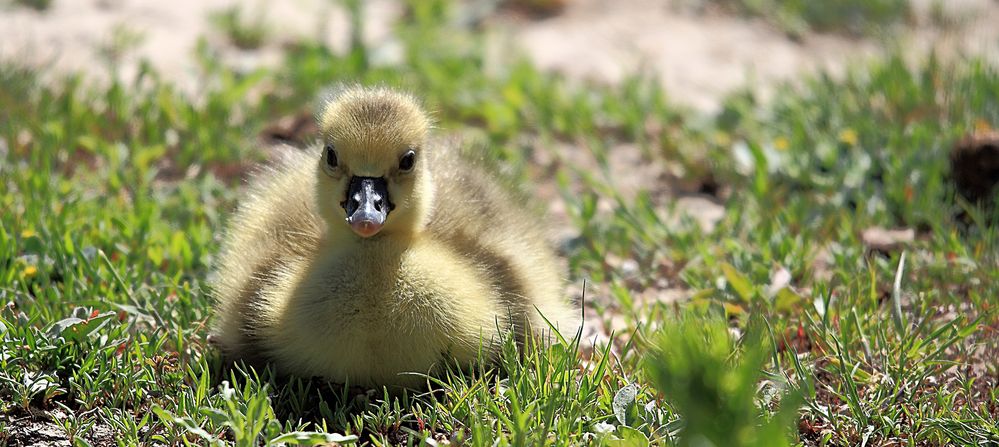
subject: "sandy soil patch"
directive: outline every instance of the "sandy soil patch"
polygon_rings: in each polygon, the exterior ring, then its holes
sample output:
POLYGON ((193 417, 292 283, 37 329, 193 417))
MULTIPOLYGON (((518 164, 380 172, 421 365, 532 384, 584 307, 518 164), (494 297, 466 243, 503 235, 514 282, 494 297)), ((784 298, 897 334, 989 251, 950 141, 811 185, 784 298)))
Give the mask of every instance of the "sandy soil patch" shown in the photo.
MULTIPOLYGON (((328 0, 292 0, 277 2, 222 0, 181 0, 159 1, 135 0, 54 0, 51 7, 43 12, 0 2, 0 29, 5 30, 5 38, 0 40, 0 60, 18 60, 51 69, 54 73, 81 72, 100 78, 108 73, 105 51, 114 39, 117 29, 138 34, 138 43, 119 62, 120 72, 126 79, 136 72, 140 59, 148 59, 162 76, 188 91, 197 85, 198 73, 194 53, 199 38, 204 37, 218 41, 224 38, 209 18, 212 14, 237 5, 251 21, 261 16, 271 37, 259 50, 245 52, 229 47, 226 57, 240 64, 276 64, 280 62, 280 44, 285 41, 304 38, 321 39, 335 49, 346 50, 349 40, 348 16, 336 3, 328 0)), ((391 25, 401 10, 399 3, 383 0, 367 1, 367 20, 364 39, 374 46, 388 37, 391 25)))
MULTIPOLYGON (((559 17, 538 21, 507 21, 521 46, 539 66, 577 78, 615 83, 634 73, 644 71, 658 77, 674 99, 705 111, 717 110, 719 98, 737 88, 753 84, 765 97, 775 83, 822 70, 840 74, 849 64, 879 55, 894 42, 854 38, 831 34, 807 34, 799 43, 764 21, 709 13, 698 13, 680 6, 685 2, 674 0, 634 0, 622 2, 595 0, 575 0, 559 17)), ((999 7, 999 2, 986 0, 958 0, 945 3, 944 18, 955 22, 951 28, 931 23, 931 0, 913 2, 916 22, 896 37, 898 46, 909 49, 916 58, 932 49, 944 54, 966 53, 984 55, 999 64, 999 7)))

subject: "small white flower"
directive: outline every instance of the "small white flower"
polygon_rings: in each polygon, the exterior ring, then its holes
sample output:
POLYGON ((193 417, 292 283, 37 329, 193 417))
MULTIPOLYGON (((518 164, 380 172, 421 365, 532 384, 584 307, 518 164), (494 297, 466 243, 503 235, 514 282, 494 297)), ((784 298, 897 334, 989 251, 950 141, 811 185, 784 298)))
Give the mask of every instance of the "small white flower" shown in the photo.
POLYGON ((612 424, 604 422, 599 422, 593 425, 593 430, 598 434, 605 435, 613 432, 616 427, 612 424))

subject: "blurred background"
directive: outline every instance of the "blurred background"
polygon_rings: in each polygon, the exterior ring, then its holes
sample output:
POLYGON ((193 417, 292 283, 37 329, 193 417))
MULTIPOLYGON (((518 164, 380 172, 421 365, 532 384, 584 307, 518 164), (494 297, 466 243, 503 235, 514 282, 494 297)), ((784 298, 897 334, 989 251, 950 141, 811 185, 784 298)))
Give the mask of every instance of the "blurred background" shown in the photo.
MULTIPOLYGON (((999 63, 999 2, 992 0, 852 0, 821 2, 801 0, 471 0, 455 2, 451 25, 489 34, 488 52, 515 52, 525 55, 541 69, 562 74, 571 79, 618 83, 634 73, 647 72, 658 78, 673 99, 704 111, 718 111, 722 95, 749 84, 766 95, 773 83, 820 70, 841 74, 848 64, 880 57, 895 49, 912 58, 925 57, 931 50, 943 55, 979 55, 999 63)), ((134 75, 139 59, 148 59, 160 74, 190 89, 197 81, 196 61, 190 57, 202 37, 219 49, 221 58, 244 69, 281 64, 281 47, 303 39, 326 44, 336 52, 348 51, 351 33, 349 10, 353 2, 361 11, 363 41, 371 50, 373 63, 387 65, 406 64, 394 26, 409 19, 403 2, 380 0, 367 1, 293 0, 285 1, 177 0, 162 3, 137 0, 7 0, 0 4, 0 29, 5 29, 0 48, 0 58, 27 61, 59 72, 80 71, 94 75, 105 75, 104 65, 110 57, 123 73, 134 75)), ((485 62, 504 60, 494 55, 485 62)))

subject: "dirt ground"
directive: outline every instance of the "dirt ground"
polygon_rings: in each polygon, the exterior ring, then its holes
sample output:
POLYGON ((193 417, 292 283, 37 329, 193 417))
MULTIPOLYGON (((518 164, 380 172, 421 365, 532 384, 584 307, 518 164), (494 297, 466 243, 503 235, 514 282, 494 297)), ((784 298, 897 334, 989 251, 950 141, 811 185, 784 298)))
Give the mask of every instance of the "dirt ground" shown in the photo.
MULTIPOLYGON (((807 35, 797 42, 764 21, 726 15, 703 7, 705 0, 567 0, 565 10, 544 20, 510 12, 490 0, 464 1, 459 16, 484 16, 486 25, 504 41, 513 42, 540 66, 575 79, 614 83, 641 69, 658 76, 674 100, 703 111, 717 111, 720 96, 751 83, 764 97, 774 83, 819 70, 838 73, 851 64, 880 54, 886 46, 897 44, 918 58, 934 48, 940 54, 978 53, 999 64, 999 0, 947 0, 943 22, 931 19, 932 0, 914 0, 916 15, 909 25, 890 42, 828 34, 807 35)), ((107 71, 107 47, 123 29, 139 36, 134 49, 122 56, 119 67, 125 76, 135 72, 139 58, 148 58, 163 75, 190 89, 198 83, 192 54, 199 37, 221 38, 207 16, 239 2, 232 0, 173 0, 165 3, 140 0, 54 0, 50 9, 40 12, 0 0, 0 29, 6 30, 0 40, 0 60, 20 59, 52 69, 53 73, 81 71, 99 76, 107 71)), ((241 6, 249 18, 262 17, 275 38, 258 51, 229 50, 228 57, 238 64, 279 64, 279 42, 300 37, 322 38, 335 48, 345 48, 349 32, 347 18, 338 2, 326 0, 290 0, 281 2, 246 1, 241 6)), ((365 2, 366 23, 365 38, 374 47, 391 48, 391 25, 402 14, 398 2, 376 0, 365 2)))
POLYGON ((871 38, 863 39, 831 34, 811 34, 798 41, 763 21, 705 11, 689 5, 700 3, 692 0, 633 0, 621 2, 594 0, 575 0, 562 15, 548 20, 516 23, 510 28, 523 48, 542 67, 576 77, 614 83, 637 71, 644 70, 658 75, 668 92, 675 100, 705 111, 716 111, 719 98, 735 89, 751 84, 765 97, 775 82, 790 80, 803 74, 823 70, 839 73, 851 64, 875 57, 894 43, 909 50, 912 57, 920 57, 933 49, 943 54, 965 53, 985 55, 999 64, 999 2, 987 0, 950 0, 945 3, 944 24, 934 23, 930 16, 931 1, 914 1, 914 21, 890 42, 871 38))

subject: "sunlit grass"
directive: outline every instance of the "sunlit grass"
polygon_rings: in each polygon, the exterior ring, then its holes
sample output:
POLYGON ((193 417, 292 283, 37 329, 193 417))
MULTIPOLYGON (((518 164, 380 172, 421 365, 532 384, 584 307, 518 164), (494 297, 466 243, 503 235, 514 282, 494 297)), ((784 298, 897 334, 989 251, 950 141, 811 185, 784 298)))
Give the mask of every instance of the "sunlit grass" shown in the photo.
POLYGON ((800 37, 809 32, 840 32, 859 36, 889 32, 891 27, 905 22, 910 19, 912 8, 909 0, 838 0, 820 1, 798 0, 712 0, 717 3, 749 15, 762 17, 777 26, 792 37, 800 37))
POLYGON ((880 444, 983 445, 999 442, 997 385, 999 266, 999 211, 974 208, 956 196, 946 163, 951 144, 968 131, 999 124, 999 75, 976 59, 945 64, 933 59, 911 68, 896 58, 854 69, 844 80, 816 77, 762 105, 750 93, 732 95, 718 116, 699 116, 671 103, 657 83, 637 76, 616 87, 573 86, 513 55, 496 65, 484 57, 482 36, 453 26, 448 2, 411 2, 407 21, 395 31, 403 44, 402 66, 372 66, 370 50, 357 41, 345 55, 307 40, 291 46, 279 68, 241 74, 221 64, 207 43, 197 53, 208 84, 193 102, 147 68, 136 82, 99 86, 75 77, 43 87, 34 73, 8 61, 0 66, 0 334, 0 443, 16 444, 28 423, 53 423, 76 445, 163 443, 237 444, 350 442, 351 436, 377 446, 452 442, 464 445, 693 445, 698 438, 720 443, 834 445, 880 444), (269 154, 256 135, 276 118, 306 113, 320 89, 339 81, 389 84, 415 92, 434 110, 441 134, 463 137, 468 152, 483 152, 505 179, 532 193, 541 182, 559 190, 572 232, 561 243, 573 284, 588 283, 584 302, 617 333, 609 343, 580 355, 573 345, 507 350, 496 367, 446 375, 427 393, 392 395, 313 380, 276 378, 268 371, 226 370, 205 340, 211 313, 207 277, 225 220, 240 194, 242 177, 269 154), (641 163, 663 168, 637 195, 623 191, 612 167, 623 150, 634 150, 641 163), (677 194, 697 194, 725 207, 713 228, 702 227, 677 204, 677 194), (866 246, 860 234, 873 226, 914 228, 915 238, 888 249, 866 246), (731 422, 732 433, 704 423, 703 413, 731 422), (670 292, 690 299, 681 303, 659 298, 670 292), (701 391, 681 385, 702 377, 701 391))

